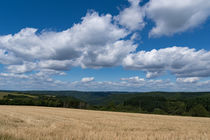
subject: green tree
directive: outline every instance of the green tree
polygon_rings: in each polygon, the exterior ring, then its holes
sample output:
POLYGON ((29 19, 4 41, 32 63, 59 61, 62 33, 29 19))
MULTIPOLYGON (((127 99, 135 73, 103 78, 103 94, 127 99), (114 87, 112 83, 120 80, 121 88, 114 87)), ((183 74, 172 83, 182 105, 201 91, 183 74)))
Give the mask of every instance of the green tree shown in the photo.
POLYGON ((176 115, 183 115, 185 113, 186 107, 185 103, 180 101, 168 101, 167 106, 166 104, 167 111, 169 114, 176 115))
POLYGON ((153 112, 155 114, 167 114, 165 111, 159 108, 155 108, 153 112))
POLYGON ((202 106, 204 105, 199 104, 191 108, 189 112, 190 114, 190 115, 194 116, 198 116, 205 117, 209 116, 209 112, 202 106))

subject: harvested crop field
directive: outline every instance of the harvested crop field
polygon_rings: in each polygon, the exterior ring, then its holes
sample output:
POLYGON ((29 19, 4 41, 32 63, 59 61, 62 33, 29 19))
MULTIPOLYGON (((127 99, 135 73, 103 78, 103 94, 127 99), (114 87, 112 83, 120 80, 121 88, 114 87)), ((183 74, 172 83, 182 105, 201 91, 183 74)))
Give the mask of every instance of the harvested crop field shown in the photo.
POLYGON ((109 112, 97 111, 81 110, 61 108, 35 107, 25 106, 0 106, 0 140, 78 140, 137 140, 135 139, 144 140, 210 140, 210 118, 183 117, 173 116, 149 115, 145 114, 125 113, 109 112))

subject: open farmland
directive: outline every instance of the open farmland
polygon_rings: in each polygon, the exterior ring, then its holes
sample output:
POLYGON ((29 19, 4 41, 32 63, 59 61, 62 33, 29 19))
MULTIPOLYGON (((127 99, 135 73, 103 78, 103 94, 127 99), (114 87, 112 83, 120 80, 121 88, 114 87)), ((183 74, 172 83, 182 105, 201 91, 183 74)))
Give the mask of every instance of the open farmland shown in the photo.
POLYGON ((60 108, 37 107, 21 106, 0 106, 0 140, 71 140, 75 139, 84 140, 127 140, 133 140, 137 139, 146 140, 193 140, 206 140, 210 139, 210 118, 187 117, 169 116, 153 115, 129 113, 106 112, 100 111, 93 111, 72 109, 60 108))

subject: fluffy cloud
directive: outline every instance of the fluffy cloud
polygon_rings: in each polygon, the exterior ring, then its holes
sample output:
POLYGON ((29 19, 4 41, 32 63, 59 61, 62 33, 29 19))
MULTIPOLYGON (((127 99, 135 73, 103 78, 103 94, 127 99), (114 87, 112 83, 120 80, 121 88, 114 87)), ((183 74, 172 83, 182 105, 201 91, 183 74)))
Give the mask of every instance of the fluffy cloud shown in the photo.
POLYGON ((15 78, 25 79, 29 78, 29 76, 22 74, 6 73, 0 73, 1 78, 2 77, 6 77, 15 78))
POLYGON ((39 62, 39 68, 44 69, 49 69, 56 70, 60 71, 65 70, 71 69, 70 68, 73 64, 74 62, 71 60, 43 60, 39 62))
POLYGON ((59 89, 63 90, 64 87, 67 87, 68 84, 65 82, 53 79, 53 78, 50 77, 55 74, 62 75, 65 73, 61 72, 50 70, 44 70, 34 74, 21 74, 15 73, 17 74, 11 73, 0 73, 0 89, 11 90, 38 90, 36 89, 43 90, 50 89, 54 90, 59 89))
POLYGON ((155 22, 156 26, 151 30, 150 35, 151 36, 171 35, 175 33, 182 32, 195 27, 204 22, 210 15, 210 1, 208 0, 150 0, 146 5, 145 7, 147 15, 147 17, 151 19, 155 22))
MULTIPOLYGON (((179 81, 175 82, 168 80, 151 80, 147 79, 143 80, 142 78, 136 77, 121 78, 121 79, 122 80, 113 82, 114 81, 98 81, 84 82, 80 81, 68 82, 63 82, 49 77, 51 76, 46 73, 50 73, 52 74, 55 72, 50 72, 44 71, 46 72, 41 72, 37 74, 26 75, 22 74, 16 74, 0 73, 0 87, 1 89, 20 90, 38 90, 36 89, 43 90, 69 90, 69 89, 73 90, 96 91, 142 91, 140 92, 149 91, 206 91, 210 90, 210 81, 206 81, 186 82, 181 82, 179 81)), ((91 79, 91 77, 88 78, 91 79)))
POLYGON ((17 73, 24 73, 33 71, 36 67, 36 63, 30 62, 23 62, 23 64, 19 65, 10 65, 6 68, 10 71, 8 72, 17 73))
POLYGON ((122 81, 128 81, 135 82, 139 82, 144 81, 144 78, 140 78, 137 76, 133 77, 125 78, 121 78, 122 81))
POLYGON ((130 30, 133 31, 137 30, 141 30, 143 27, 144 29, 145 23, 144 21, 145 13, 143 8, 139 6, 139 2, 140 4, 141 0, 128 0, 130 3, 130 7, 127 8, 120 12, 120 14, 114 18, 120 23, 118 24, 120 24, 124 26, 130 30))
POLYGON ((189 83, 193 83, 199 81, 201 79, 198 77, 192 77, 188 78, 177 78, 177 80, 175 81, 180 82, 189 83))
MULTIPOLYGON (((147 72, 146 77, 151 78, 164 74, 165 71, 169 70, 178 77, 202 77, 209 76, 208 69, 209 57, 209 53, 203 50, 197 51, 196 50, 183 47, 175 47, 158 50, 153 50, 148 52, 142 51, 136 53, 137 44, 134 44, 133 39, 130 40, 126 39, 131 34, 127 29, 118 25, 112 15, 108 14, 104 15, 100 15, 96 12, 92 12, 83 17, 81 22, 66 30, 60 32, 46 31, 37 32, 37 29, 31 28, 26 28, 13 35, 0 36, 0 63, 5 65, 10 72, 15 73, 21 73, 30 72, 34 70, 42 71, 43 70, 47 70, 64 71, 79 66, 83 68, 98 68, 118 66, 123 65, 125 68, 142 70, 147 72)), ((164 7, 169 7, 173 4, 173 8, 169 8, 168 10, 174 10, 174 14, 179 13, 176 8, 181 9, 178 7, 189 9, 193 9, 194 4, 198 6, 192 12, 186 12, 187 16, 185 17, 194 17, 187 14, 195 14, 200 11, 208 11, 208 6, 209 2, 207 2, 205 7, 201 8, 203 0, 196 1, 184 0, 187 2, 158 0, 157 1, 151 0, 143 7, 139 6, 140 0, 129 0, 131 6, 120 12, 117 18, 122 26, 123 25, 131 30, 138 30, 144 26, 144 10, 141 9, 146 9, 148 16, 156 22, 156 17, 158 17, 157 23, 155 28, 159 28, 159 21, 167 23, 166 30, 170 26, 169 23, 170 18, 162 18, 163 14, 170 14, 166 16, 173 17, 172 12, 157 12, 162 9, 168 11, 164 7), (135 19, 135 21, 129 18, 135 19)), ((182 26, 182 21, 180 21, 180 27, 182 26)), ((186 20, 191 20, 188 18, 183 18, 186 20)), ((178 14, 182 16, 184 14, 178 14)))
POLYGON ((117 41, 112 44, 108 44, 105 46, 100 46, 102 47, 98 49, 88 50, 88 52, 83 55, 80 62, 82 67, 85 68, 90 67, 88 68, 93 68, 110 67, 120 65, 121 65, 122 61, 126 55, 127 56, 129 53, 134 52, 137 46, 135 45, 133 45, 132 41, 128 41, 120 40, 118 41, 117 41))
POLYGON ((204 0, 151 0, 141 7, 140 4, 141 0, 128 0, 131 6, 120 11, 119 15, 113 16, 109 14, 100 15, 96 12, 89 12, 86 16, 82 18, 80 23, 75 24, 70 28, 60 32, 48 31, 47 30, 39 31, 34 28, 24 28, 18 33, 0 36, 0 62, 6 71, 5 73, 0 73, 0 86, 11 85, 11 89, 15 88, 17 82, 25 89, 30 89, 54 88, 67 89, 118 90, 160 90, 171 86, 171 90, 178 89, 182 90, 198 88, 204 86, 207 90, 210 83, 209 81, 202 82, 198 81, 203 77, 210 77, 210 51, 191 49, 187 47, 173 47, 156 50, 146 51, 137 51, 138 44, 134 43, 139 34, 139 30, 143 29, 146 24, 144 20, 145 17, 149 18, 155 22, 155 27, 150 31, 150 36, 172 35, 172 34, 185 31, 193 28, 204 22, 210 14, 210 1, 204 0), (65 75, 63 71, 67 71, 73 67, 94 68, 114 67, 115 66, 122 66, 130 70, 138 70, 146 72, 146 80, 137 76, 134 77, 124 78, 117 82, 105 81, 100 82, 94 81, 94 77, 87 77, 75 82, 64 82, 52 79, 52 75, 65 75), (152 80, 149 78, 154 78, 164 74, 169 71, 177 77, 176 83, 165 80, 152 80))
POLYGON ((88 67, 93 68, 109 67, 113 66, 120 65, 122 60, 125 56, 131 52, 135 51, 137 46, 130 40, 123 39, 129 34, 125 29, 121 28, 117 25, 113 24, 113 17, 109 14, 100 16, 97 12, 88 13, 83 19, 82 17, 82 22, 66 30, 61 32, 57 32, 43 31, 38 34, 37 29, 31 28, 27 28, 23 29, 19 32, 13 35, 0 36, 0 59, 1 57, 0 63, 5 64, 13 64, 7 68, 12 72, 15 72, 16 69, 18 73, 22 73, 38 69, 67 70, 74 66, 80 66, 84 68, 88 67))
POLYGON ((174 74, 178 77, 209 77, 210 75, 209 70, 210 72, 210 53, 209 51, 201 50, 198 51, 194 49, 192 49, 185 47, 169 47, 171 48, 166 48, 158 50, 155 49, 147 52, 145 51, 141 51, 137 53, 130 54, 124 59, 123 64, 125 68, 129 69, 142 70, 146 72, 147 72, 147 78, 152 78, 160 75, 167 71, 169 71, 173 74, 174 74))
POLYGON ((85 77, 81 79, 81 82, 85 82, 83 83, 94 81, 95 78, 93 77, 85 77))
POLYGON ((83 83, 84 82, 72 82, 68 84, 67 83, 68 87, 67 89, 83 90, 85 91, 89 90, 90 91, 142 91, 140 92, 149 91, 206 91, 210 90, 210 81, 199 81, 199 80, 195 82, 175 82, 168 79, 164 80, 153 80, 140 78, 137 76, 133 76, 135 77, 121 78, 121 81, 114 81, 116 82, 110 81, 95 81, 83 83))
POLYGON ((12 64, 16 64, 21 63, 21 60, 16 57, 15 56, 13 53, 10 53, 5 50, 1 49, 0 50, 0 63, 3 64, 9 65, 12 64))

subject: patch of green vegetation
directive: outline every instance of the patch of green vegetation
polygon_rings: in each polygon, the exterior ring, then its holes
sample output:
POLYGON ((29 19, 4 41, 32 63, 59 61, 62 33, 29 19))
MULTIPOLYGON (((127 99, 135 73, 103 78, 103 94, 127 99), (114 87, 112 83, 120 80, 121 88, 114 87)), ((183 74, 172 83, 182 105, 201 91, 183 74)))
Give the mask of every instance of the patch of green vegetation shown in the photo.
POLYGON ((19 96, 26 96, 32 98, 37 98, 37 96, 28 94, 20 93, 16 92, 18 93, 12 92, 0 92, 0 99, 3 99, 5 95, 6 96, 10 95, 19 96))
POLYGON ((4 92, 0 92, 0 99, 3 99, 3 97, 8 95, 10 93, 4 92))
POLYGON ((2 99, 0 99, 0 105, 22 105, 39 106, 57 107, 74 108, 79 108, 86 109, 88 105, 86 102, 80 100, 73 97, 67 96, 63 96, 47 95, 43 94, 45 95, 38 94, 36 95, 24 93, 8 92, 6 95, 5 93, 2 99))
POLYGON ((0 140, 22 140, 24 139, 15 138, 15 137, 8 134, 0 134, 0 140))

